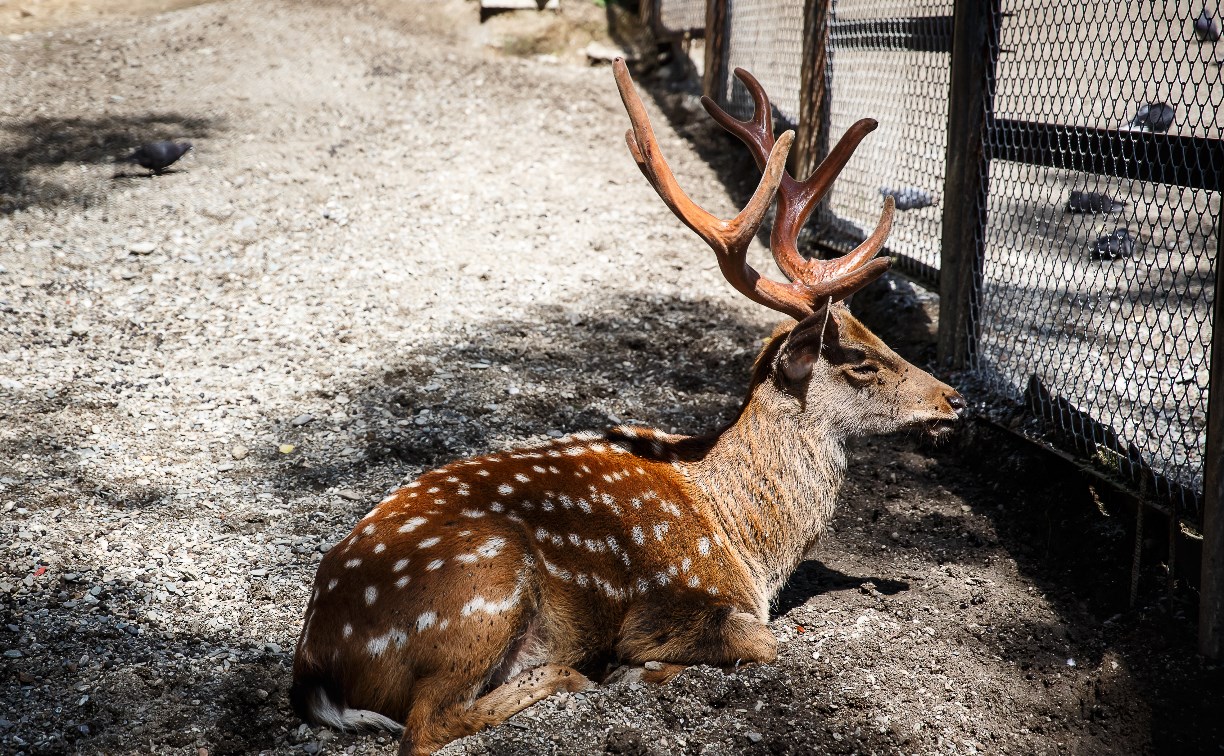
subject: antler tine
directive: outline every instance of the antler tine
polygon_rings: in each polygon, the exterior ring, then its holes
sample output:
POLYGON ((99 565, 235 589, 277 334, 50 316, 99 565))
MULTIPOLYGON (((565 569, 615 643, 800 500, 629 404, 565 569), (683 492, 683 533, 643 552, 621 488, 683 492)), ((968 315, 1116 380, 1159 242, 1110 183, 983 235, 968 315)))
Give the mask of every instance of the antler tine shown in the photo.
MULTIPOLYGON (((876 231, 852 253, 836 261, 805 260, 796 247, 798 235, 817 203, 825 196, 863 138, 879 125, 874 119, 862 119, 849 128, 828 155, 805 181, 798 182, 786 172, 779 181, 778 204, 770 241, 776 264, 790 280, 804 284, 821 293, 817 301, 833 293, 835 301, 844 298, 883 273, 891 264, 885 259, 868 263, 881 249, 891 227, 894 204, 887 203, 876 231)), ((745 143, 758 166, 763 166, 764 157, 773 145, 771 105, 762 85, 748 72, 738 68, 734 71, 755 102, 753 114, 747 122, 736 119, 707 97, 702 98, 702 105, 716 122, 745 143)))
POLYGON ((645 108, 635 90, 624 61, 618 58, 614 63, 614 74, 621 97, 633 127, 626 134, 626 141, 636 163, 664 202, 682 222, 707 242, 715 250, 721 271, 735 288, 754 301, 801 320, 815 310, 814 300, 806 287, 800 284, 786 284, 764 278, 746 262, 747 249, 778 189, 788 152, 794 138, 793 132, 786 132, 772 146, 765 163, 762 177, 751 199, 735 218, 725 221, 710 214, 690 199, 680 187, 660 151, 645 108))
MULTIPOLYGON (((741 121, 728 113, 707 96, 702 96, 701 103, 709 115, 724 129, 738 138, 748 146, 759 169, 763 170, 769 153, 774 145, 772 110, 768 97, 759 81, 747 71, 741 68, 736 68, 733 73, 744 85, 755 103, 752 117, 746 121, 741 121)), ((783 183, 796 184, 788 174, 784 174, 783 183)))

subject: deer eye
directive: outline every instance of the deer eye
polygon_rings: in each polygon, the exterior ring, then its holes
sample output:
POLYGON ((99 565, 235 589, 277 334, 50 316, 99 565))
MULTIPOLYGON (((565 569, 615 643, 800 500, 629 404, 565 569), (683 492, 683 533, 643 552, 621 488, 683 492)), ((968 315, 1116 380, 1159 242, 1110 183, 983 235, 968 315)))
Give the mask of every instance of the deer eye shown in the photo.
POLYGON ((879 367, 872 363, 868 362, 864 362, 850 368, 851 372, 857 376, 862 377, 869 377, 878 373, 879 371, 879 367))

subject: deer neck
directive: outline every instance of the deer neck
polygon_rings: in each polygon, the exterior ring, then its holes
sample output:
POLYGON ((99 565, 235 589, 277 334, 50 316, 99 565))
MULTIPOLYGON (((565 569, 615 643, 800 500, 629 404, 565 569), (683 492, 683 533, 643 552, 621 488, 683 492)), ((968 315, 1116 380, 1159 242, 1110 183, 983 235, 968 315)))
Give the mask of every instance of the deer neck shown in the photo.
POLYGON ((724 431, 701 459, 691 464, 689 477, 707 499, 727 538, 749 566, 760 594, 763 613, 786 580, 826 530, 834 512, 836 497, 846 469, 845 436, 830 422, 807 412, 801 417, 777 397, 758 391, 734 424, 724 431))

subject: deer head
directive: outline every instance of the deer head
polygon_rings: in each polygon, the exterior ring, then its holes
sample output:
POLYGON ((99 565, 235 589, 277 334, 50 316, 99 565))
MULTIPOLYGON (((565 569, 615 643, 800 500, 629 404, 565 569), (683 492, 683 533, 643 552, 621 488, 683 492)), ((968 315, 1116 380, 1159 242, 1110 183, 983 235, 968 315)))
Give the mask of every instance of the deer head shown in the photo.
POLYGON ((862 140, 878 123, 866 118, 852 125, 808 180, 799 183, 784 169, 786 154, 793 141, 792 131, 775 140, 770 102, 760 82, 741 68, 734 72, 751 94, 755 112, 747 122, 733 118, 706 96, 701 102, 713 119, 747 145, 764 176, 755 194, 741 213, 729 222, 711 216, 683 193, 662 156, 644 108, 633 87, 626 66, 618 61, 615 68, 616 81, 632 125, 625 137, 636 164, 675 215, 713 248, 725 278, 746 297, 794 318, 797 323, 780 326, 759 359, 753 385, 757 404, 773 404, 810 425, 826 426, 843 436, 891 432, 919 424, 937 436, 947 432, 965 405, 957 391, 904 360, 859 322, 843 303, 846 298, 884 274, 891 260, 877 257, 892 227, 894 199, 887 196, 876 230, 853 251, 839 260, 804 259, 796 247, 799 231, 862 140), (746 262, 746 251, 770 203, 772 193, 776 193, 778 207, 770 237, 772 256, 789 283, 764 278, 746 262))

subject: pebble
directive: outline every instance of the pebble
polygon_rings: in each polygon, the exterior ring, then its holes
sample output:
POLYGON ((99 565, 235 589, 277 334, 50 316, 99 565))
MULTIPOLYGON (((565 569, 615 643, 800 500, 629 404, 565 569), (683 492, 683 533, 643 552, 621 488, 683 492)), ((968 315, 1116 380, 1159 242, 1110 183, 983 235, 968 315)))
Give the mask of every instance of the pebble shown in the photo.
POLYGON ((755 731, 751 731, 745 734, 749 741, 754 744, 759 743, 763 740, 763 735, 760 733, 755 731))
POLYGON ((237 444, 232 447, 230 451, 231 457, 235 460, 241 460, 247 457, 249 451, 247 447, 241 444, 237 444))
POLYGON ((150 254, 157 249, 157 245, 152 242, 135 242, 128 244, 127 249, 131 254, 144 255, 150 254))
POLYGON ((252 569, 250 574, 255 577, 263 577, 268 576, 269 570, 265 568, 252 569))
POLYGON ((8 658, 22 658, 22 652, 17 649, 11 649, 4 652, 4 656, 8 658))
POLYGON ((291 420, 291 425, 296 426, 302 426, 313 421, 315 419, 313 415, 308 413, 304 413, 299 415, 291 420))
POLYGON ((343 499, 351 501, 360 501, 366 498, 359 493, 349 489, 341 489, 334 492, 337 496, 343 499))

